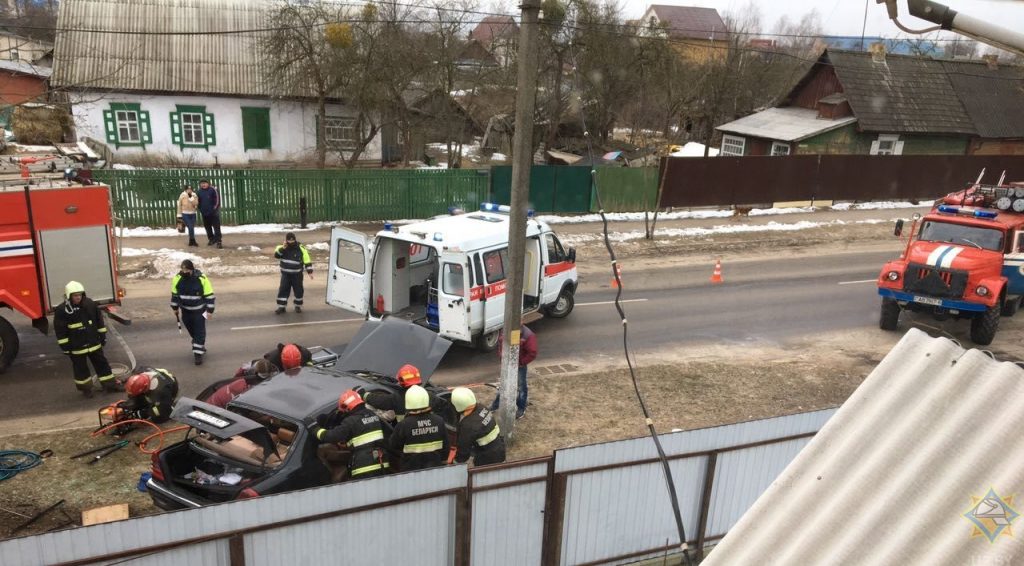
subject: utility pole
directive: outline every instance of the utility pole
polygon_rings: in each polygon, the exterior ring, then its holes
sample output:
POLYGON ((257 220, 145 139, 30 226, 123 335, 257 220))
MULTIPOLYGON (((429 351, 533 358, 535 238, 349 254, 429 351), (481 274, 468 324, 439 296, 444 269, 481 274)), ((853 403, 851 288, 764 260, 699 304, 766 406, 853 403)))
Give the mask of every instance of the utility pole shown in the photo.
POLYGON ((516 108, 513 142, 512 180, 510 209, 508 266, 504 266, 506 271, 506 283, 504 324, 499 391, 502 399, 498 414, 499 426, 507 441, 512 442, 518 389, 518 364, 520 345, 527 217, 530 175, 533 158, 533 137, 538 58, 538 31, 540 0, 523 0, 521 7, 521 26, 519 39, 516 108))

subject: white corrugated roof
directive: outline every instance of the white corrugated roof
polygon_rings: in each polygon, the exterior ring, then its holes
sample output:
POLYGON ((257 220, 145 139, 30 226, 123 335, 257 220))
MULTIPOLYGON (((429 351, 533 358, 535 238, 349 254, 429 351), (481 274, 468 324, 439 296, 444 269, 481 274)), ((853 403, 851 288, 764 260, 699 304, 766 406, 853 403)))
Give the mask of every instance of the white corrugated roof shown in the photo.
POLYGON ((53 85, 100 89, 266 96, 271 94, 258 43, 260 33, 201 35, 166 35, 111 33, 100 33, 94 30, 126 32, 201 32, 260 29, 267 26, 267 2, 263 0, 61 0, 58 28, 66 31, 59 32, 55 41, 53 85))
POLYGON ((34 65, 26 61, 22 61, 0 60, 0 70, 34 76, 43 78, 47 78, 51 76, 51 68, 47 67, 34 65))
POLYGON ((716 129, 723 132, 789 142, 798 141, 858 121, 854 116, 834 120, 820 119, 816 110, 795 107, 769 108, 768 109, 716 127, 716 129))
POLYGON ((928 337, 923 331, 911 329, 703 562, 704 566, 773 565, 900 565, 959 566, 967 564, 1024 564, 1024 546, 1006 534, 1024 524, 1018 515, 1024 508, 1024 369, 1010 362, 997 362, 979 350, 965 350, 949 339, 928 337))

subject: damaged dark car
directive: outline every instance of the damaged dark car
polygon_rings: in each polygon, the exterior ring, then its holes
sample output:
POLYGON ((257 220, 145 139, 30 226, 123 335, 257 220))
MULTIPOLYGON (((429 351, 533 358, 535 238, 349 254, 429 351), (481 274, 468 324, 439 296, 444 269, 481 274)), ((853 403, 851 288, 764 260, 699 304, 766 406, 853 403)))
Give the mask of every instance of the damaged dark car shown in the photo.
MULTIPOLYGON (((221 408, 196 399, 180 398, 171 418, 190 427, 184 440, 167 447, 152 456, 152 476, 146 485, 156 507, 167 510, 202 507, 211 504, 325 485, 338 476, 336 465, 324 460, 318 452, 320 445, 311 432, 318 415, 333 415, 341 392, 359 387, 369 392, 380 390, 400 392, 401 388, 394 376, 401 365, 411 363, 419 368, 427 389, 437 401, 435 408, 453 430, 457 416, 450 403, 450 393, 447 389, 430 385, 429 378, 450 346, 450 342, 427 329, 399 320, 387 319, 367 322, 337 360, 322 360, 321 366, 302 367, 277 374, 252 387, 221 408)), ((219 384, 214 384, 200 395, 207 394, 219 384)))

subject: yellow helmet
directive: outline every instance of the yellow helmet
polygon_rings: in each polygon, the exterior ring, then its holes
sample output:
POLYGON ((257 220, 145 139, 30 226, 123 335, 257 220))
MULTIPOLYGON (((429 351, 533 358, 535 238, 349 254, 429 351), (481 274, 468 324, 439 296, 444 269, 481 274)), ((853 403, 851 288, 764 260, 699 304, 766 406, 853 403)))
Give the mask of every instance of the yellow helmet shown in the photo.
POLYGON ((76 281, 69 281, 65 287, 65 298, 70 298, 71 295, 75 293, 84 293, 85 289, 83 285, 76 281))
POLYGON ((469 389, 465 387, 457 387, 452 391, 451 398, 452 405, 453 405, 457 412, 462 413, 467 409, 477 404, 477 401, 474 393, 469 389))
POLYGON ((406 411, 416 411, 426 409, 429 407, 429 396, 426 390, 421 386, 417 385, 413 385, 406 390, 404 399, 406 411))

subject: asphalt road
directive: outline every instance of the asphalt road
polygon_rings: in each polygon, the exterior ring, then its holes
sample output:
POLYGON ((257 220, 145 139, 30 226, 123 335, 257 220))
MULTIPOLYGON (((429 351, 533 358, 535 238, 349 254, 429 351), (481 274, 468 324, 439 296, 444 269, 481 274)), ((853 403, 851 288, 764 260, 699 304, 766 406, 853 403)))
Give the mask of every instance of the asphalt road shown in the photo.
MULTIPOLYGON (((629 325, 631 347, 638 352, 666 351, 703 343, 724 344, 757 341, 779 342, 823 332, 861 329, 877 325, 878 301, 873 281, 881 264, 892 255, 888 252, 863 252, 838 255, 756 259, 723 266, 724 284, 710 284, 710 269, 633 271, 627 275, 623 297, 629 325)), ((307 304, 304 314, 273 315, 276 277, 261 277, 239 283, 217 282, 218 311, 208 324, 208 361, 200 367, 193 366, 188 334, 179 335, 163 289, 165 282, 153 282, 125 302, 137 318, 130 327, 117 326, 139 364, 168 368, 180 379, 183 395, 194 395, 211 383, 232 374, 242 362, 257 357, 281 340, 341 349, 359 329, 361 318, 323 303, 323 280, 313 280, 307 287, 307 304)), ((56 347, 53 337, 40 335, 25 321, 12 317, 22 340, 20 356, 0 381, 0 417, 10 431, 89 425, 95 420, 95 408, 119 397, 100 393, 88 401, 73 389, 70 365, 56 347)), ((616 293, 604 282, 583 280, 577 298, 576 309, 566 320, 543 319, 531 325, 538 334, 540 355, 536 364, 611 362, 622 355, 621 324, 611 301, 616 293)), ((435 382, 447 385, 496 380, 497 356, 454 346, 436 373, 435 382)), ((112 337, 107 344, 108 357, 114 362, 128 364, 127 354, 112 337)))

